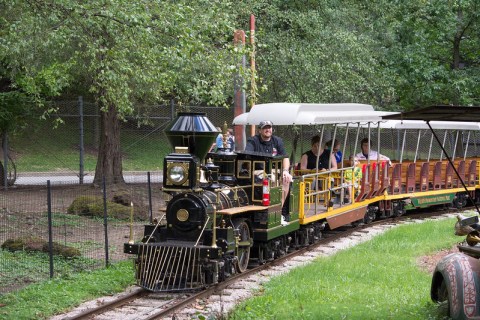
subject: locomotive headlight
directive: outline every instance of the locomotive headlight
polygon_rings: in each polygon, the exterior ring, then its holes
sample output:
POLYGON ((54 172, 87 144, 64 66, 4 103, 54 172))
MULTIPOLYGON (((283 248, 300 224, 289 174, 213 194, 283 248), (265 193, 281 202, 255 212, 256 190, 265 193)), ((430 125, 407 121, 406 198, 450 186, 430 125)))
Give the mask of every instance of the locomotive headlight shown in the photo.
POLYGON ((167 175, 168 177, 168 181, 172 184, 177 185, 181 185, 187 180, 188 176, 188 163, 170 163, 168 166, 167 175))
POLYGON ((179 183, 180 181, 184 180, 185 175, 185 171, 183 167, 181 166, 172 166, 169 173, 171 181, 179 183))
POLYGON ((200 162, 198 158, 192 154, 182 153, 172 153, 164 158, 163 179, 163 189, 170 193, 180 189, 184 190, 197 188, 197 184, 199 179, 199 174, 200 162))

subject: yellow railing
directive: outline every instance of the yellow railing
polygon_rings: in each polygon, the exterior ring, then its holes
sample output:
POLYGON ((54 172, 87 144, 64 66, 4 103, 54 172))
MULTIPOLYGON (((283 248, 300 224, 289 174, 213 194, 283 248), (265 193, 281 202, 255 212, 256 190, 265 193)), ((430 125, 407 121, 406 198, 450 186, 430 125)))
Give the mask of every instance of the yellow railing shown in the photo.
MULTIPOLYGON (((354 196, 356 189, 352 182, 344 180, 344 172, 353 169, 353 167, 348 167, 330 171, 321 171, 317 172, 314 170, 296 170, 295 173, 301 180, 300 185, 300 195, 302 195, 300 203, 300 216, 303 217, 305 210, 311 209, 315 206, 320 205, 325 207, 329 210, 331 210, 333 198, 335 196, 335 200, 342 205, 345 201, 345 196, 348 188, 352 187, 352 193, 354 196)), ((354 201, 354 197, 350 195, 351 201, 354 201)))

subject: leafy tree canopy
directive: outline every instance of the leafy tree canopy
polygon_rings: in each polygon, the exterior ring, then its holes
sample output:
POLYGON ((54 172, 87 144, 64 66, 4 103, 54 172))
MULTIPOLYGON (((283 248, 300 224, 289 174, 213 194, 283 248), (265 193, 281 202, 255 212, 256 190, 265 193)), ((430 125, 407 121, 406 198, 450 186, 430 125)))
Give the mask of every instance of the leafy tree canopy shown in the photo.
POLYGON ((235 61, 232 40, 233 28, 230 13, 232 9, 229 1, 145 1, 111 0, 80 2, 73 0, 50 0, 30 1, 14 0, 1 4, 1 41, 2 54, 0 61, 5 72, 2 76, 11 82, 10 89, 17 90, 37 98, 59 94, 63 89, 77 86, 83 91, 88 90, 102 111, 102 132, 95 181, 99 182, 103 176, 114 183, 122 182, 119 120, 133 112, 136 105, 158 103, 172 98, 181 103, 201 103, 226 106, 233 92, 232 75, 235 70, 232 66, 235 61))
POLYGON ((259 0, 246 2, 241 13, 245 21, 247 13, 253 12, 257 18, 257 60, 260 79, 267 89, 260 94, 260 100, 266 101, 343 102, 348 101, 370 103, 381 109, 402 110, 434 104, 479 104, 478 80, 479 76, 478 54, 480 50, 478 1, 473 0, 455 1, 408 1, 378 0, 367 2, 330 0, 321 2, 313 1, 278 0, 274 1, 259 0))
POLYGON ((87 88, 102 106, 113 102, 120 115, 131 113, 135 103, 151 103, 175 98, 179 101, 214 104, 225 104, 228 97, 232 64, 231 36, 233 32, 232 20, 229 15, 231 8, 228 1, 191 1, 100 1, 80 2, 71 0, 53 1, 25 1, 17 0, 4 5, 2 50, 4 54, 2 61, 8 65, 10 72, 7 76, 15 80, 15 85, 30 93, 56 95, 69 84, 74 83, 87 88))

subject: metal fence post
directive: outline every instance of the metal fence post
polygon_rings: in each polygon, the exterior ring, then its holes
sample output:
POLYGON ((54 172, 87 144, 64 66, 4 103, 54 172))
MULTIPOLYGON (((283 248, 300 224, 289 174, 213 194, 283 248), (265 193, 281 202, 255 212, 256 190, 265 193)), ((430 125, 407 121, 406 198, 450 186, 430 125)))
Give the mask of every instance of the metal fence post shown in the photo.
POLYGON ((152 202, 151 185, 151 173, 149 172, 147 172, 147 181, 148 191, 149 209, 149 215, 150 223, 154 222, 153 221, 153 215, 152 202))
POLYGON ((79 184, 83 184, 84 180, 84 126, 83 101, 83 97, 79 96, 78 100, 79 118, 80 141, 79 142, 80 157, 79 172, 79 184))
POLYGON ((3 160, 4 180, 3 178, 4 189, 7 190, 8 188, 8 135, 6 131, 5 131, 3 135, 2 143, 3 153, 3 160))
POLYGON ((103 196, 104 216, 104 226, 105 246, 105 259, 106 267, 109 267, 109 255, 108 234, 108 222, 107 201, 107 197, 106 184, 105 177, 104 175, 102 179, 103 181, 103 196))
POLYGON ((53 278, 54 273, 53 250, 53 240, 52 219, 52 215, 51 194, 51 185, 50 180, 47 180, 47 195, 48 227, 48 235, 49 241, 48 239, 49 251, 49 258, 50 274, 50 278, 53 278))

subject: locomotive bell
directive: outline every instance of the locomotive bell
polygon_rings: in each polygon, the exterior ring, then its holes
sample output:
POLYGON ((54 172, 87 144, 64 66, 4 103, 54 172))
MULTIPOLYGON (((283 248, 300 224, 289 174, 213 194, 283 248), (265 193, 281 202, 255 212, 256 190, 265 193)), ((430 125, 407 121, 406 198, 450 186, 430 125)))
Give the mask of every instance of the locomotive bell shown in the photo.
POLYGON ((209 119, 207 118, 205 113, 198 113, 180 112, 174 120, 170 122, 165 131, 165 133, 172 147, 172 148, 179 147, 188 147, 189 153, 193 154, 202 160, 204 159, 219 132, 209 119))

